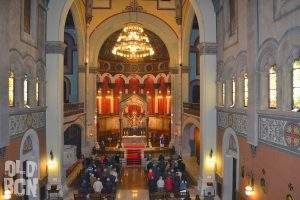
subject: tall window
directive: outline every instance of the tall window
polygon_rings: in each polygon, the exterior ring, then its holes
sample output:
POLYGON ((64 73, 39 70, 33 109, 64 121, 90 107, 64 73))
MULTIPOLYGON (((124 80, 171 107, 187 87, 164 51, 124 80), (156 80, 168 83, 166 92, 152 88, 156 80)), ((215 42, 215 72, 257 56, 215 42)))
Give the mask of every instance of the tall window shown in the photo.
POLYGON ((293 74, 292 72, 293 80, 293 90, 292 109, 296 111, 298 111, 300 108, 300 60, 298 60, 294 62, 293 67, 293 74))
POLYGON ((236 99, 235 97, 236 95, 236 86, 235 77, 233 77, 232 80, 232 107, 234 107, 236 99))
POLYGON ((40 94, 39 93, 39 80, 37 77, 36 82, 35 90, 36 94, 36 98, 37 106, 41 105, 40 104, 39 99, 40 94))
POLYGON ((29 34, 30 34, 31 24, 31 0, 24 0, 24 31, 29 34))
POLYGON ((222 100, 221 105, 224 106, 225 104, 225 83, 222 83, 222 100))
POLYGON ((244 76, 244 107, 247 107, 248 105, 248 77, 246 73, 244 76))
POLYGON ((277 80, 276 67, 275 65, 273 66, 269 69, 269 81, 268 79, 269 83, 269 108, 273 108, 273 109, 277 107, 277 80))
POLYGON ((15 85, 15 76, 13 72, 11 71, 9 72, 8 83, 8 105, 11 107, 15 106, 14 105, 14 101, 15 85))
POLYGON ((26 74, 25 77, 23 84, 23 92, 24 100, 23 98, 24 102, 24 106, 28 107, 28 78, 26 74))
POLYGON ((236 19, 236 3, 235 1, 237 0, 229 0, 229 21, 230 19, 229 23, 230 35, 233 35, 235 33, 236 19))

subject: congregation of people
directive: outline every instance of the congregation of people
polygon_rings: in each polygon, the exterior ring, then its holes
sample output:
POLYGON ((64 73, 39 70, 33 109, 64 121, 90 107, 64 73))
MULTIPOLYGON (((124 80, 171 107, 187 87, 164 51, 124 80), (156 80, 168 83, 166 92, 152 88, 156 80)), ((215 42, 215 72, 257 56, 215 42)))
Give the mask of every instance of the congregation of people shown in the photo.
POLYGON ((155 160, 150 157, 147 158, 147 162, 146 167, 148 181, 149 187, 149 192, 151 193, 160 192, 164 192, 172 194, 185 194, 188 200, 188 187, 187 174, 185 169, 185 165, 183 161, 179 155, 175 155, 171 156, 166 159, 163 155, 160 155, 158 159, 159 160, 155 160))
POLYGON ((79 183, 80 184, 79 189, 79 193, 83 196, 89 198, 90 194, 109 195, 115 195, 117 185, 121 171, 121 165, 119 155, 109 156, 103 154, 101 155, 94 155, 91 157, 84 159, 84 168, 81 175, 79 183))

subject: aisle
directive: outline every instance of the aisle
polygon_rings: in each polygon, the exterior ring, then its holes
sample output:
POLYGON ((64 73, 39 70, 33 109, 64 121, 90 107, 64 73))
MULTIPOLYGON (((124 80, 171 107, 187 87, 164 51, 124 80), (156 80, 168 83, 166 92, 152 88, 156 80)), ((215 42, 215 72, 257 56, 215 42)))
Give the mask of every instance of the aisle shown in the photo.
POLYGON ((128 168, 124 168, 123 174, 120 180, 120 184, 118 188, 117 195, 117 199, 136 200, 148 200, 149 198, 149 194, 145 175, 144 170, 142 167, 126 167, 128 168))

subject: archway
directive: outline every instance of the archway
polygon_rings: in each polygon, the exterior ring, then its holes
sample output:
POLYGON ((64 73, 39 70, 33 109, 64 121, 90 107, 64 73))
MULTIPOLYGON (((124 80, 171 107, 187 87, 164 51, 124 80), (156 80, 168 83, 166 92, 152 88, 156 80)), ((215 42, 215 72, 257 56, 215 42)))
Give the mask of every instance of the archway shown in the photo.
POLYGON ((231 128, 227 128, 225 131, 223 138, 222 151, 223 149, 223 166, 224 164, 223 171, 224 178, 223 183, 223 199, 234 200, 238 199, 237 198, 237 192, 239 189, 239 145, 237 137, 235 131, 231 128))
POLYGON ((185 156, 195 157, 198 164, 200 164, 200 129, 194 124, 190 123, 185 126, 183 130, 184 130, 183 144, 184 146, 182 153, 185 156))
MULTIPOLYGON (((19 151, 21 167, 22 169, 25 173, 22 175, 24 179, 28 179, 26 172, 32 172, 30 171, 34 170, 33 177, 29 177, 32 178, 39 178, 39 160, 40 156, 39 149, 39 141, 38 136, 35 130, 31 129, 30 129, 23 135, 19 151), (31 162, 35 163, 37 168, 35 169, 29 168, 29 162, 31 162)), ((39 199, 39 185, 36 186, 37 192, 37 197, 33 197, 32 195, 27 196, 26 194, 23 199, 33 200, 35 200, 39 199)), ((26 185, 24 189, 26 189, 26 185)))
POLYGON ((82 153, 82 151, 81 142, 82 142, 81 137, 82 131, 80 126, 76 124, 73 124, 65 130, 64 135, 64 145, 71 145, 76 146, 76 154, 77 158, 81 158, 80 157, 82 153))

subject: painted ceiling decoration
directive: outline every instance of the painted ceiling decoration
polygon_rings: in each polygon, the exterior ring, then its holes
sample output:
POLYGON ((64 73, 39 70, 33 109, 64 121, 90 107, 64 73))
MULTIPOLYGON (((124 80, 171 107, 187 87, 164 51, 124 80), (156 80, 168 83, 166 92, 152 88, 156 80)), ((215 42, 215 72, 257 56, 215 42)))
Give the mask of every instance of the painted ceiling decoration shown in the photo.
POLYGON ((163 73, 167 73, 169 70, 169 60, 170 60, 168 51, 164 43, 156 34, 144 28, 144 32, 148 35, 149 42, 153 48, 154 52, 158 52, 153 55, 144 58, 139 60, 129 60, 123 57, 117 56, 112 53, 112 51, 115 42, 120 34, 122 30, 117 31, 108 37, 101 47, 98 58, 99 62, 99 67, 98 71, 101 73, 104 72, 108 72, 112 74, 122 73, 127 74, 133 73, 142 74, 152 73, 154 74, 163 73))

